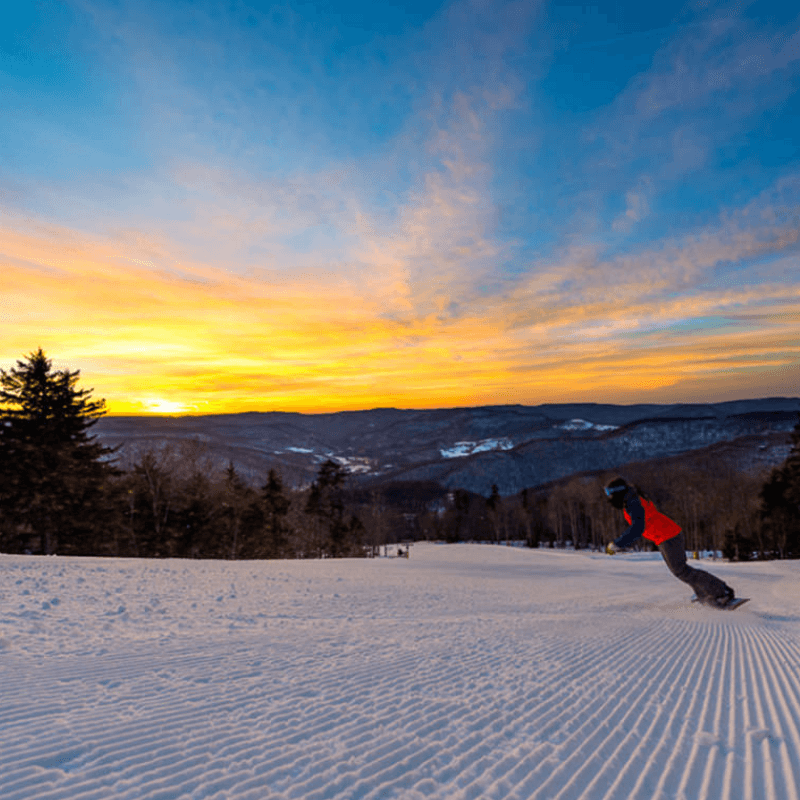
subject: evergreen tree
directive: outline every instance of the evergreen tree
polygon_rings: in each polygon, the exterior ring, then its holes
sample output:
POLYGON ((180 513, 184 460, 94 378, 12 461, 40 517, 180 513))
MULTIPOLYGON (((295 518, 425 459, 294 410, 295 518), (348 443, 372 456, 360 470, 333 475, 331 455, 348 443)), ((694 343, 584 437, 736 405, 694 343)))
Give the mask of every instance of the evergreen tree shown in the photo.
POLYGON ((800 421, 791 434, 792 446, 789 455, 783 465, 773 471, 769 481, 764 486, 761 493, 762 502, 761 513, 762 526, 768 546, 778 558, 800 558, 800 421))
POLYGON ((456 489, 452 495, 452 506, 445 514, 442 520, 442 524, 445 540, 450 543, 459 542, 469 537, 469 524, 472 501, 470 494, 466 490, 456 489))
POLYGON ((175 516, 176 531, 171 543, 171 555, 184 558, 221 557, 219 538, 214 535, 215 507, 211 494, 211 483, 207 475, 200 471, 194 471, 183 486, 179 498, 180 506, 175 516))
POLYGON ((491 488, 491 495, 486 501, 486 506, 488 513, 494 543, 498 543, 500 539, 500 522, 499 517, 502 501, 497 485, 493 484, 491 488))
POLYGON ((285 493, 280 474, 273 469, 269 469, 267 481, 262 488, 262 503, 264 522, 264 555, 268 558, 286 558, 289 554, 288 528, 285 520, 291 504, 285 493))
POLYGON ((45 553, 87 553, 96 550, 104 532, 104 517, 108 512, 109 478, 117 472, 108 459, 114 451, 99 444, 88 431, 105 412, 104 400, 91 400, 91 390, 76 388, 80 371, 53 370, 51 362, 40 348, 8 371, 0 370, 0 546, 20 552, 30 547, 45 553))
POLYGON ((322 549, 333 557, 341 557, 349 554, 350 548, 349 536, 350 528, 345 520, 343 489, 347 476, 347 471, 339 464, 328 458, 320 467, 316 481, 312 485, 306 508, 306 513, 319 519, 326 530, 327 541, 322 549))

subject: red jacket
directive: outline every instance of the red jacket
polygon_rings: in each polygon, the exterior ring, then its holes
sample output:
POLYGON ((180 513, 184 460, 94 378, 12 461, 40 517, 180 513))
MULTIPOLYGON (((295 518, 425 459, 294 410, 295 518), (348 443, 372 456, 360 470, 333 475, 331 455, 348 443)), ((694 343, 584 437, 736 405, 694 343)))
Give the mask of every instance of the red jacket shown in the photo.
MULTIPOLYGON (((682 528, 670 518, 658 511, 654 504, 649 500, 639 497, 645 515, 644 528, 640 535, 658 545, 676 536, 681 532, 682 528)), ((631 516, 626 508, 623 509, 625 518, 629 525, 633 525, 631 516)))

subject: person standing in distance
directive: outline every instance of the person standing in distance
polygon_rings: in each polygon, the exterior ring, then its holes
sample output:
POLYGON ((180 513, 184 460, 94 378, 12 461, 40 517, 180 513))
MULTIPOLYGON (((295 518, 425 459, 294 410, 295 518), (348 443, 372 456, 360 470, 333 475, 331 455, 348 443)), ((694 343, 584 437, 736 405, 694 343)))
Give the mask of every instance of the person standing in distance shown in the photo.
POLYGON ((611 504, 623 512, 629 527, 624 533, 607 546, 606 551, 610 554, 631 544, 640 537, 644 537, 657 545, 666 564, 675 577, 691 586, 698 600, 705 604, 723 608, 735 599, 734 590, 721 580, 707 572, 688 566, 686 557, 684 536, 681 528, 675 521, 658 511, 654 504, 644 493, 630 485, 622 478, 616 478, 605 486, 605 492, 611 504))

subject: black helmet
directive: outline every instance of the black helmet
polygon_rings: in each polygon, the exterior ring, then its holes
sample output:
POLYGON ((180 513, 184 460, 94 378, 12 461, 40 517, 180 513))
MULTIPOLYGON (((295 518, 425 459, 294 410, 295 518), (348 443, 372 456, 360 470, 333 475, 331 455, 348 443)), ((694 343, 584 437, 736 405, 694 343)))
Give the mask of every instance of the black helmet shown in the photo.
POLYGON ((624 499, 627 492, 631 487, 623 478, 616 478, 605 485, 605 493, 608 498, 610 503, 616 508, 623 508, 624 504, 624 499))

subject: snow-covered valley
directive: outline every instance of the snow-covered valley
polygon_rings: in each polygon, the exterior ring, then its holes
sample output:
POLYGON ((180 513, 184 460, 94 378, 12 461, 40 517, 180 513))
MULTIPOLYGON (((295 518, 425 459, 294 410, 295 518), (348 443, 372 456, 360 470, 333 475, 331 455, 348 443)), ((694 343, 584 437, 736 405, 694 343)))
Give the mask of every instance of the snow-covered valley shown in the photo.
POLYGON ((800 398, 768 398, 715 404, 617 406, 601 404, 570 404, 535 406, 501 406, 420 410, 378 409, 327 414, 303 414, 275 412, 168 417, 103 417, 94 430, 103 445, 122 448, 117 455, 125 469, 144 451, 187 441, 204 444, 221 470, 231 463, 251 481, 263 481, 269 469, 276 468, 290 486, 306 486, 314 479, 322 462, 331 459, 347 469, 361 485, 411 481, 434 481, 449 490, 464 489, 489 497, 495 484, 504 497, 581 472, 613 469, 631 461, 666 457, 736 441, 735 469, 750 470, 753 464, 775 466, 789 454, 786 433, 796 425, 800 398))
POLYGON ((670 575, 655 554, 606 555, 474 545, 416 544, 409 559, 230 562, 0 556, 0 783, 4 800, 156 800, 256 800, 275 799, 344 800, 500 798, 552 800, 797 800, 800 796, 800 586, 797 562, 738 564, 701 562, 753 600, 736 613, 714 611, 689 603, 689 590, 670 575))

